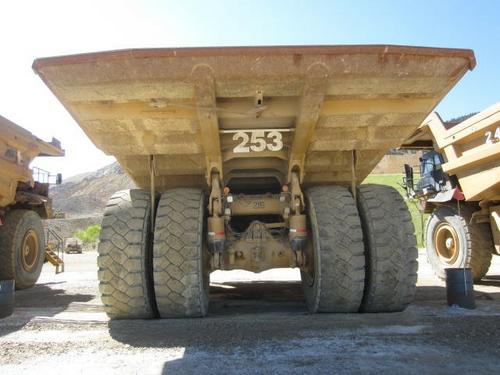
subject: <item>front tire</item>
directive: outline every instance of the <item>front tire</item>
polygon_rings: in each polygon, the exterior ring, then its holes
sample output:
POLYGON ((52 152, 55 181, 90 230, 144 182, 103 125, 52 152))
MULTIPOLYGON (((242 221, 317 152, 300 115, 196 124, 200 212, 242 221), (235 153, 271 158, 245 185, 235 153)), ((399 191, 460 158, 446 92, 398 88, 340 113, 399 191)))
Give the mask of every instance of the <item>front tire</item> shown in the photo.
POLYGON ((339 186, 319 186, 308 189, 306 195, 309 239, 305 250, 306 268, 300 271, 307 306, 310 312, 358 312, 363 295, 365 270, 364 247, 360 220, 352 195, 346 188, 339 186))
POLYGON ((160 198, 156 219, 153 252, 154 285, 158 311, 162 318, 191 317, 201 317, 207 314, 209 298, 209 252, 205 245, 204 227, 205 219, 205 201, 203 192, 196 189, 180 188, 167 191, 160 198))
POLYGON ((7 212, 5 216, 5 224, 0 227, 0 279, 5 280, 15 280, 15 285, 16 289, 24 289, 29 288, 35 285, 41 273, 45 256, 45 239, 43 227, 41 219, 39 215, 33 211, 24 209, 14 209, 7 212))
POLYGON ((491 238, 491 229, 487 223, 474 224, 470 223, 474 209, 464 204, 460 206, 460 215, 454 206, 441 206, 436 208, 428 219, 426 230, 426 249, 428 260, 437 276, 441 279, 445 280, 445 268, 471 268, 474 281, 479 281, 487 272, 491 264, 493 244, 491 238))

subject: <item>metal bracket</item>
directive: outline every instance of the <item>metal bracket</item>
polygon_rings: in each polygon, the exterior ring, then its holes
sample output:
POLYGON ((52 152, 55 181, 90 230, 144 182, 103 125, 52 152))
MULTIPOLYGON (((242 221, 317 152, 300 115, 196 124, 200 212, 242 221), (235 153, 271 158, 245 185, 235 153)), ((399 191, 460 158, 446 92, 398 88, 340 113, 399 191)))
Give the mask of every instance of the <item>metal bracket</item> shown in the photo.
POLYGON ((150 154, 149 158, 149 162, 150 184, 150 190, 151 210, 150 217, 151 229, 150 227, 151 232, 154 232, 155 218, 155 200, 156 196, 155 185, 155 176, 157 173, 156 169, 155 156, 150 154))
POLYGON ((221 181, 219 173, 212 173, 210 182, 211 190, 209 198, 209 204, 208 208, 210 216, 218 217, 222 216, 223 212, 222 195, 221 185, 221 181))
POLYGON ((195 66, 191 73, 191 78, 194 85, 194 94, 201 137, 202 145, 206 160, 206 175, 207 183, 210 187, 212 180, 211 176, 213 172, 219 173, 221 179, 222 177, 222 162, 218 121, 216 104, 215 81, 212 69, 209 65, 201 64, 195 66))
POLYGON ((291 199, 290 203, 291 205, 291 210, 293 214, 300 215, 305 207, 304 202, 304 197, 300 186, 298 173, 292 172, 291 175, 290 187, 291 199))
POLYGON ((351 189, 353 197, 355 202, 357 202, 356 177, 357 156, 356 150, 352 150, 351 157, 351 189))

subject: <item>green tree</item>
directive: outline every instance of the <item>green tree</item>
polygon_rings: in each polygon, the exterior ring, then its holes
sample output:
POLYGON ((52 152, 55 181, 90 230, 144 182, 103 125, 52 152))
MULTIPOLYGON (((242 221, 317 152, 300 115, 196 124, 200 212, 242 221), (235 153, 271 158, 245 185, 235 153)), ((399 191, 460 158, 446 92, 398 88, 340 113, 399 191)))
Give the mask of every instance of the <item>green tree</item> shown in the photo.
POLYGON ((101 227, 101 226, 96 224, 90 226, 83 230, 79 231, 77 231, 73 236, 79 239, 85 244, 95 244, 98 240, 100 235, 101 227))

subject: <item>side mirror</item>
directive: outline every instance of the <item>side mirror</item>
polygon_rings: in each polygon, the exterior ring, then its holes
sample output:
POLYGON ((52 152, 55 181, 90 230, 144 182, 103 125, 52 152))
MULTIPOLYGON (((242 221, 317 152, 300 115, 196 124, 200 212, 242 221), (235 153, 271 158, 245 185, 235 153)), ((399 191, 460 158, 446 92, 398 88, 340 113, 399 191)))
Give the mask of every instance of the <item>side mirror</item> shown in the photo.
POLYGON ((62 184, 62 174, 60 173, 59 172, 56 176, 56 185, 58 185, 62 184))

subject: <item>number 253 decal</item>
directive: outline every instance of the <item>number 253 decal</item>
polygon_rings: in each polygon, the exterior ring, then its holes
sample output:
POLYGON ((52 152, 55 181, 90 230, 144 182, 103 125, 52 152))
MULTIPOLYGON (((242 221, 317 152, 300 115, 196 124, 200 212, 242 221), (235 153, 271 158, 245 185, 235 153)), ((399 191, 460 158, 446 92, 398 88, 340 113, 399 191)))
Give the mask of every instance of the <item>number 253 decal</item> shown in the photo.
POLYGON ((261 152, 266 150, 273 151, 279 151, 283 149, 282 134, 278 131, 273 130, 267 132, 263 130, 256 130, 248 132, 240 131, 235 133, 232 140, 236 141, 240 140, 240 142, 237 146, 233 148, 233 152, 236 153, 261 152))

